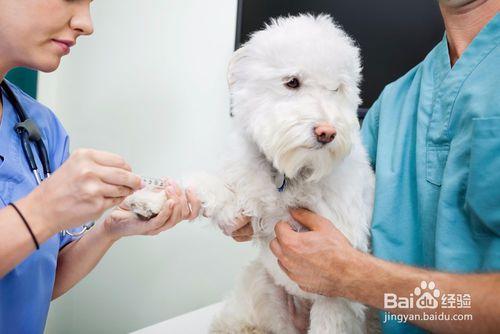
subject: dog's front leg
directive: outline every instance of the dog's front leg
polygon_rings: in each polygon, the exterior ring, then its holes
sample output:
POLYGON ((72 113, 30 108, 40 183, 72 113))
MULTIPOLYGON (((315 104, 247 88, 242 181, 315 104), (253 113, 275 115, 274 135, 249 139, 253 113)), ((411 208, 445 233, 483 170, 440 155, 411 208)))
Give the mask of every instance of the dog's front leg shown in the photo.
POLYGON ((342 298, 333 298, 319 297, 314 303, 311 309, 309 334, 324 334, 328 333, 337 334, 361 334, 366 333, 365 316, 365 311, 366 307, 361 304, 349 301, 342 298))
POLYGON ((220 177, 214 174, 203 173, 199 173, 194 175, 186 182, 188 187, 194 192, 202 204, 202 213, 205 217, 209 218, 221 228, 227 235, 234 231, 234 220, 241 214, 241 209, 238 205, 237 200, 237 196, 233 187, 220 177))

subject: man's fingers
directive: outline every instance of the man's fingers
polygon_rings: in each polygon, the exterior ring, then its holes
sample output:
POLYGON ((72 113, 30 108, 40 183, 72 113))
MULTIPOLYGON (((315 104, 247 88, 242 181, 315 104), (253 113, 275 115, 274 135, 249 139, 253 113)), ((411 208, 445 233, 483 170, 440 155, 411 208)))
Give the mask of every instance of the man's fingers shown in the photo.
POLYGON ((285 291, 286 295, 287 303, 289 313, 292 317, 292 321, 296 316, 297 312, 296 313, 296 308, 293 297, 287 293, 285 291))
POLYGON ((276 237, 280 242, 283 241, 287 241, 296 236, 297 232, 295 232, 288 222, 284 221, 279 221, 275 226, 275 231, 276 237))
POLYGON ((304 209, 291 209, 290 212, 293 218, 298 222, 312 231, 317 230, 321 230, 325 225, 332 226, 330 222, 324 218, 308 210, 304 209))
POLYGON ((233 232, 231 236, 234 238, 239 237, 239 238, 244 237, 252 237, 254 232, 251 223, 247 223, 246 225, 237 230, 233 232))
POLYGON ((277 239, 273 239, 270 243, 270 248, 272 252, 278 259, 283 257, 283 252, 279 243, 277 239))
POLYGON ((141 177, 128 171, 119 168, 113 167, 102 167, 102 166, 96 170, 101 180, 105 183, 118 186, 124 186, 130 188, 134 190, 138 190, 142 188, 142 182, 141 177))
POLYGON ((292 275, 290 271, 285 267, 284 266, 280 260, 278 258, 277 262, 281 269, 289 278, 293 280, 292 277, 292 275))
POLYGON ((290 295, 288 295, 287 298, 288 311, 292 318, 292 322, 295 328, 299 330, 300 333, 307 333, 310 323, 310 308, 312 307, 307 304, 307 300, 302 300, 297 297, 297 299, 290 295), (299 306, 297 310, 296 302, 298 302, 299 306))
MULTIPOLYGON (((235 232, 239 231, 241 228, 246 226, 251 223, 251 217, 246 216, 244 215, 240 215, 235 221, 235 232)), ((252 231, 253 233, 253 230, 252 231)))
POLYGON ((238 242, 247 242, 253 239, 251 238, 253 237, 244 236, 238 237, 234 237, 233 235, 233 239, 238 242))

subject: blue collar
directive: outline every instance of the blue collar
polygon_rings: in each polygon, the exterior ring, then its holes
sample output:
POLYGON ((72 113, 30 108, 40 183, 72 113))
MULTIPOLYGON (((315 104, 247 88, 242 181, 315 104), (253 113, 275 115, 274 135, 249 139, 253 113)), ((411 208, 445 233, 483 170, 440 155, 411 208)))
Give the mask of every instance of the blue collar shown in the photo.
POLYGON ((275 176, 274 178, 274 182, 276 187, 279 192, 283 192, 285 191, 288 184, 288 179, 284 173, 281 173, 277 171, 275 176))

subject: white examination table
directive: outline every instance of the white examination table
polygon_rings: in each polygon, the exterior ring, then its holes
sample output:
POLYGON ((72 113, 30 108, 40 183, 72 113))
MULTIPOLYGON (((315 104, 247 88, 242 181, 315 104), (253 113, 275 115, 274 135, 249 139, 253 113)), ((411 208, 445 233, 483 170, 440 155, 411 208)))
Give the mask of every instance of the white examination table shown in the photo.
POLYGON ((209 326, 216 312, 220 310, 222 306, 222 303, 217 303, 173 318, 149 327, 133 332, 133 334, 204 334, 208 333, 209 326))

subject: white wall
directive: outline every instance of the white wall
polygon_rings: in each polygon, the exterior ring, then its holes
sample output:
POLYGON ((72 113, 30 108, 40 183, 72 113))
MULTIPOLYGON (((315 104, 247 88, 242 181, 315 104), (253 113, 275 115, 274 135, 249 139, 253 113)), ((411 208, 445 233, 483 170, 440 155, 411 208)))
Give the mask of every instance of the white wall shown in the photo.
MULTIPOLYGON (((236 0, 100 0, 93 3, 93 14, 96 32, 94 36, 82 39, 56 73, 40 76, 39 98, 57 113, 72 138, 72 148, 89 147, 115 152, 124 156, 138 173, 153 176, 165 175, 178 178, 188 170, 203 169, 215 165, 218 155, 223 149, 230 122, 228 114, 228 96, 225 78, 227 64, 233 49, 236 20, 236 0)), ((206 223, 207 222, 183 223, 155 238, 137 237, 122 240, 112 248, 94 272, 69 293, 52 304, 46 333, 122 333, 135 330, 220 300, 232 284, 240 268, 252 258, 254 251, 249 244, 237 244, 206 223)))

